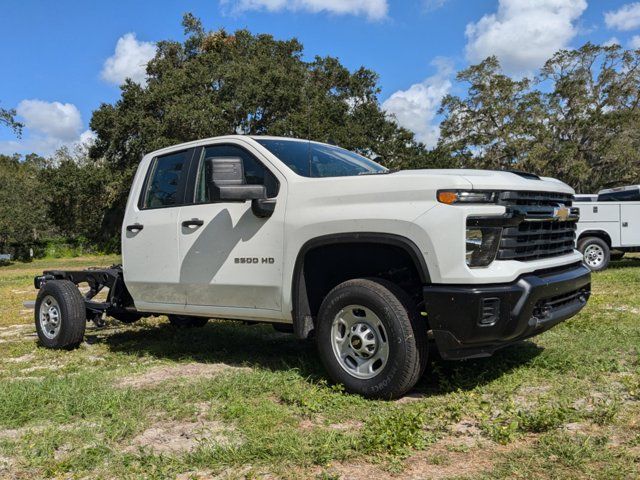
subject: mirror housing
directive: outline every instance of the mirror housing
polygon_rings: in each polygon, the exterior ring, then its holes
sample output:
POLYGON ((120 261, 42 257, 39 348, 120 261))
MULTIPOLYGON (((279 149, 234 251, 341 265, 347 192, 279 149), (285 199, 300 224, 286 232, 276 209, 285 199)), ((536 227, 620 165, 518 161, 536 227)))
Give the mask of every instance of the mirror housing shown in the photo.
POLYGON ((205 170, 207 173, 207 180, 210 191, 214 193, 214 197, 220 200, 235 201, 258 200, 267 199, 266 188, 262 185, 247 185, 245 181, 243 163, 241 158, 237 157, 216 157, 205 159, 205 170))

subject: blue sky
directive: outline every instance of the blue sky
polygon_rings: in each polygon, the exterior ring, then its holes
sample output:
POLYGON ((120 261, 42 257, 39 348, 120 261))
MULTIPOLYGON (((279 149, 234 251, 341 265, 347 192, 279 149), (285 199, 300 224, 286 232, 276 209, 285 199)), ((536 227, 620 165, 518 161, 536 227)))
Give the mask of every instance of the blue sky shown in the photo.
POLYGON ((225 0, 86 1, 70 0, 4 0, 0 16, 4 36, 0 46, 0 107, 18 109, 19 119, 27 125, 22 139, 16 139, 8 129, 0 129, 0 153, 29 152, 48 154, 60 146, 91 138, 87 130, 92 111, 103 102, 114 102, 119 96, 118 85, 126 75, 144 83, 144 62, 153 53, 155 40, 182 38, 181 15, 189 11, 200 17, 208 30, 223 27, 230 31, 244 27, 256 33, 269 33, 280 39, 296 37, 304 44, 306 57, 334 55, 352 70, 363 65, 379 73, 384 108, 430 146, 438 136, 436 111, 443 94, 461 93, 453 78, 457 70, 490 54, 498 54, 508 73, 515 76, 530 75, 554 50, 579 46, 587 41, 598 43, 616 41, 627 48, 640 48, 640 3, 621 0, 225 0))

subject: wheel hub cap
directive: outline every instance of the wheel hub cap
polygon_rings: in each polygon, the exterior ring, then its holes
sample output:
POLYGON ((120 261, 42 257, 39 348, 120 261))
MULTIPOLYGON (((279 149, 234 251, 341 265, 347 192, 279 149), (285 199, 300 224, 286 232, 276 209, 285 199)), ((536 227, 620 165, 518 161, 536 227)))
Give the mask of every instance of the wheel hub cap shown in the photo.
POLYGON ((46 296, 41 303, 39 313, 39 321, 42 332, 47 338, 52 339, 56 337, 61 327, 61 317, 59 303, 51 296, 46 296))
POLYGON ((374 377, 382 371, 389 358, 389 346, 386 331, 381 320, 371 309, 358 305, 351 305, 344 308, 335 316, 332 326, 332 350, 341 367, 351 375, 360 379, 368 379, 374 377))
POLYGON ((587 264, 592 267, 598 267, 604 260, 604 251, 600 246, 596 245, 589 245, 584 252, 584 259, 587 264))

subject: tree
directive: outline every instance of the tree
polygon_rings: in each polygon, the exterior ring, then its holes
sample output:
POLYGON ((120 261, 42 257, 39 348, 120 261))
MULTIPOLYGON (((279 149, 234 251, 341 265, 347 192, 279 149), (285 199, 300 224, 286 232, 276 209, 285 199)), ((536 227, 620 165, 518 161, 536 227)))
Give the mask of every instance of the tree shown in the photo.
MULTIPOLYGON (((255 35, 246 30, 239 30, 232 34, 222 30, 207 32, 197 18, 187 13, 183 20, 186 38, 183 42, 162 41, 157 44, 157 55, 147 65, 148 83, 140 85, 128 80, 121 87, 121 98, 114 104, 102 104, 92 115, 91 127, 98 135, 90 153, 92 158, 101 159, 121 174, 115 203, 109 206, 113 212, 123 211, 132 174, 144 153, 173 144, 225 134, 265 134, 298 137, 335 143, 371 156, 379 156, 390 166, 416 165, 428 160, 424 147, 415 141, 412 133, 398 126, 380 107, 376 73, 364 68, 351 72, 332 57, 318 57, 309 62, 302 60, 303 47, 296 39, 276 40, 271 35, 255 35)), ((112 217, 113 223, 104 227, 114 234, 119 227, 119 217, 112 217)))
POLYGON ((16 111, 13 109, 8 110, 0 107, 0 126, 4 126, 8 127, 13 130, 15 134, 19 137, 21 136, 23 125, 15 120, 16 111))
POLYGON ((458 166, 506 169, 519 169, 560 178, 578 191, 589 192, 605 187, 637 183, 640 176, 640 121, 638 105, 640 98, 640 50, 626 52, 618 46, 596 46, 588 43, 577 50, 561 50, 548 60, 535 80, 514 80, 502 74, 497 58, 492 57, 459 73, 458 80, 469 84, 466 97, 448 96, 443 100, 441 112, 444 116, 438 148, 442 155, 451 155, 458 166))
POLYGON ((452 155, 460 167, 472 166, 478 168, 513 169, 528 156, 544 124, 544 114, 540 92, 531 89, 531 83, 529 79, 515 80, 501 73, 500 65, 496 57, 490 57, 477 65, 473 65, 457 74, 457 81, 469 84, 466 98, 448 95, 443 99, 439 113, 445 116, 441 124, 441 135, 437 149, 452 155))
POLYGON ((640 99, 640 50, 626 52, 619 45, 607 46, 598 46, 588 43, 578 50, 561 50, 547 61, 541 72, 539 82, 553 82, 554 89, 545 95, 545 108, 548 120, 546 137, 540 139, 540 146, 532 155, 533 162, 542 172, 556 175, 581 191, 594 191, 602 187, 615 186, 638 182, 640 175, 640 111, 638 107, 640 99))
POLYGON ((111 238, 103 236, 100 228, 107 213, 106 205, 113 203, 114 173, 100 162, 89 160, 86 146, 77 146, 73 148, 65 147, 58 150, 50 159, 46 160, 39 172, 41 194, 46 200, 46 212, 48 221, 55 229, 55 233, 68 241, 82 243, 86 242, 109 249, 113 247, 111 238))
POLYGON ((24 160, 17 154, 12 156, 0 155, 0 253, 11 251, 21 257, 28 256, 27 252, 32 243, 40 238, 47 229, 49 224, 45 220, 45 208, 39 187, 38 170, 39 156, 29 156, 24 160))

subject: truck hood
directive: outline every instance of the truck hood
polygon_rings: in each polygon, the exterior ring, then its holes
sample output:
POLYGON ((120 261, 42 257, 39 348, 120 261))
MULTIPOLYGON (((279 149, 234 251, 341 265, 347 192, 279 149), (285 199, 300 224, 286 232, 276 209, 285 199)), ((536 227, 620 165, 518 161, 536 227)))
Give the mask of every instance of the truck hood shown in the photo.
POLYGON ((466 169, 426 169, 422 170, 405 170, 396 172, 390 175, 405 176, 432 176, 436 175, 453 176, 464 179, 471 184, 473 189, 482 190, 508 190, 539 191, 560 192, 574 194, 574 190, 569 186, 559 180, 549 177, 542 177, 536 178, 504 171, 466 169))

